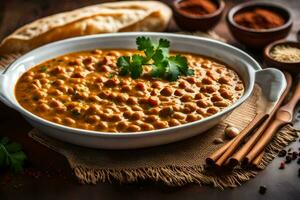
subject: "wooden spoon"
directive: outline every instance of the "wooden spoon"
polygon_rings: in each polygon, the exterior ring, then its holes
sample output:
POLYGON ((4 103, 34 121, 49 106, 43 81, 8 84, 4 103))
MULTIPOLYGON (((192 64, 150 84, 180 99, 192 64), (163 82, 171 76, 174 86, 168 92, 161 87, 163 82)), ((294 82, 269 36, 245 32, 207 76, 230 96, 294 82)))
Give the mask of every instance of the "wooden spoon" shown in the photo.
POLYGON ((243 164, 248 164, 252 162, 264 149, 266 145, 270 142, 274 134, 278 129, 284 125, 291 123, 293 118, 294 109, 296 105, 300 99, 300 81, 298 81, 295 92, 289 102, 280 108, 279 108, 277 112, 274 120, 263 134, 259 141, 258 142, 249 153, 248 153, 243 162, 243 164))

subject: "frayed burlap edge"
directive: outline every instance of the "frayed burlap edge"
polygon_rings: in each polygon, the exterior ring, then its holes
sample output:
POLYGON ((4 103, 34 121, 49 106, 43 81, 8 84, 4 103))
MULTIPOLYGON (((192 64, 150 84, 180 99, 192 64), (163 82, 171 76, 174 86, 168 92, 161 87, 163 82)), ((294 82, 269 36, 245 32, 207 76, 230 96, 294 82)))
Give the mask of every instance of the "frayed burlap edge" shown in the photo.
POLYGON ((93 169, 78 165, 71 165, 75 163, 70 163, 70 164, 73 169, 75 174, 81 183, 95 184, 99 182, 107 182, 132 183, 145 180, 149 180, 157 182, 161 182, 169 186, 181 186, 192 183, 202 185, 212 185, 215 187, 222 189, 230 187, 237 187, 257 174, 259 170, 265 168, 276 156, 279 150, 281 150, 298 137, 297 132, 291 125, 287 125, 278 132, 267 147, 261 163, 259 167, 260 169, 244 169, 239 167, 231 171, 221 174, 217 174, 208 170, 203 166, 184 167, 170 166, 155 168, 151 167, 134 169, 93 169))

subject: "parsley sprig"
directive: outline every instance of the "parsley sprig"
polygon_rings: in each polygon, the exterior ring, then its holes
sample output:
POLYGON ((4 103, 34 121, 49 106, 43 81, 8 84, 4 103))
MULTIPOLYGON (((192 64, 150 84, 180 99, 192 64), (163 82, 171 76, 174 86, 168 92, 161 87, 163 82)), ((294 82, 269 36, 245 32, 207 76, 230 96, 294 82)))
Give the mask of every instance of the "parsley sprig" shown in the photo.
POLYGON ((22 150, 22 146, 19 144, 15 142, 10 142, 8 138, 6 137, 5 137, 0 140, 0 168, 3 168, 8 167, 15 172, 19 172, 23 171, 23 168, 24 162, 27 158, 25 154, 22 150))
POLYGON ((119 57, 117 61, 117 65, 120 69, 120 75, 130 75, 134 79, 140 77, 143 73, 143 66, 150 65, 152 69, 151 73, 152 77, 156 77, 168 80, 169 81, 175 81, 181 76, 189 76, 194 74, 193 70, 189 69, 186 57, 181 55, 171 56, 169 54, 170 41, 161 38, 158 43, 153 41, 148 37, 138 37, 136 40, 138 50, 143 51, 145 55, 135 54, 132 56, 123 56, 119 57))

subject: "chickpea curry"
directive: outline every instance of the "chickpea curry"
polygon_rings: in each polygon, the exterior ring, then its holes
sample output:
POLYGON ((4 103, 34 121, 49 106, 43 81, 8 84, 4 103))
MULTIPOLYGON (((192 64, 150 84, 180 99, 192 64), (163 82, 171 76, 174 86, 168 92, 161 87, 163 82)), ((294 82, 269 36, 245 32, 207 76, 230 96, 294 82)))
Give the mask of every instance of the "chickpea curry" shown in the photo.
POLYGON ((187 53, 179 53, 187 59, 188 67, 194 72, 188 76, 178 76, 178 80, 172 81, 152 76, 152 65, 145 65, 138 79, 129 74, 120 75, 120 68, 117 63, 121 55, 128 58, 137 54, 143 55, 142 51, 130 50, 93 50, 64 55, 37 65, 22 75, 16 85, 15 92, 16 97, 21 106, 32 113, 47 120, 63 125, 82 129, 106 132, 134 132, 155 130, 179 125, 199 120, 214 114, 229 106, 241 97, 244 91, 243 82, 235 72, 219 61, 198 55, 187 53))

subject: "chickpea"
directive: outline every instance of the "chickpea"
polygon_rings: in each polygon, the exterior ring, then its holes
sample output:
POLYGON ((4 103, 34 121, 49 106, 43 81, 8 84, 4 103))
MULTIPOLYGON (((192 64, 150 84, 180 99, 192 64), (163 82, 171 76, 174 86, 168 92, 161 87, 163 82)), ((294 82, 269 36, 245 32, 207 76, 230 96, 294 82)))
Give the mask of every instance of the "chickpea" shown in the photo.
POLYGON ((172 107, 165 107, 161 109, 159 113, 160 116, 163 117, 169 117, 173 115, 174 113, 174 109, 173 111, 172 107))
POLYGON ((117 86, 120 82, 118 79, 110 79, 105 82, 105 86, 109 87, 113 87, 117 86))
POLYGON ((173 119, 174 118, 178 120, 183 120, 185 118, 185 114, 179 112, 175 112, 173 115, 173 119))
POLYGON ((156 107, 149 109, 147 112, 148 114, 157 115, 159 114, 160 110, 158 107, 156 107))
POLYGON ((157 81, 153 82, 155 83, 152 83, 151 87, 154 88, 160 89, 159 88, 161 87, 161 83, 157 81))
POLYGON ((223 76, 219 78, 218 82, 222 84, 228 84, 230 80, 228 80, 230 79, 224 76, 223 76))
POLYGON ((209 102, 202 99, 200 100, 199 100, 196 102, 199 107, 201 108, 205 108, 211 105, 210 104, 209 102))
POLYGON ((129 92, 131 89, 131 87, 127 85, 125 85, 121 87, 121 91, 124 92, 129 92))
POLYGON ((188 122, 192 122, 195 121, 199 119, 199 116, 198 116, 194 114, 188 114, 186 118, 187 123, 188 122))
POLYGON ((75 124, 75 120, 71 119, 73 118, 67 117, 63 119, 63 123, 66 125, 71 125, 75 124))
POLYGON ((208 71, 206 74, 207 76, 211 78, 211 79, 216 81, 217 79, 218 81, 218 77, 217 73, 212 72, 214 71, 208 71))
POLYGON ((211 114, 215 114, 215 113, 219 112, 219 108, 215 107, 211 107, 207 109, 207 112, 211 114))
POLYGON ((33 77, 28 75, 26 76, 25 76, 21 79, 23 79, 23 81, 27 82, 31 82, 33 79, 33 77))
POLYGON ((116 95, 115 100, 119 103, 123 103, 127 101, 128 97, 126 94, 117 94, 117 97, 116 95))
POLYGON ((65 81, 63 80, 55 80, 53 83, 53 85, 60 86, 64 85, 65 83, 65 81))
POLYGON ((133 120, 138 120, 142 119, 143 115, 141 112, 136 112, 132 113, 132 114, 130 119, 133 120))
POLYGON ((116 125, 117 130, 121 131, 126 130, 128 126, 128 122, 122 121, 120 122, 118 122, 117 127, 116 125))
POLYGON ((50 72, 50 73, 55 75, 60 74, 65 74, 66 73, 66 69, 60 66, 56 66, 58 67, 54 67, 50 72))
POLYGON ((172 119, 168 122, 169 126, 175 126, 180 125, 180 122, 176 119, 172 119))
POLYGON ((200 108, 199 108, 195 111, 199 114, 205 116, 206 115, 206 111, 204 109, 200 108))
POLYGON ((212 85, 208 85, 203 87, 202 86, 201 91, 211 93, 209 94, 216 92, 217 90, 216 86, 212 85))
POLYGON ((166 96, 171 96, 173 92, 172 88, 168 87, 164 87, 161 91, 161 93, 160 91, 161 95, 166 96))
POLYGON ((92 124, 95 124, 100 121, 100 117, 97 115, 92 115, 87 117, 87 121, 92 124))
POLYGON ((108 98, 111 94, 111 92, 106 90, 102 91, 97 95, 101 98, 104 99, 108 98))
POLYGON ((94 54, 102 54, 103 53, 102 50, 96 49, 94 50, 92 50, 91 53, 94 54))
POLYGON ((146 90, 144 89, 146 88, 144 83, 138 82, 135 86, 136 89, 142 91, 146 90))
POLYGON ((95 63, 95 58, 93 57, 88 57, 84 59, 83 59, 82 63, 85 65, 89 65, 93 63, 94 61, 95 63))
POLYGON ((30 76, 34 76, 36 74, 32 71, 27 71, 25 74, 25 75, 30 76))
POLYGON ((214 102, 214 105, 218 107, 228 107, 229 105, 230 104, 226 101, 221 101, 217 102, 214 102))
POLYGON ((242 84, 238 84, 237 86, 236 84, 235 90, 240 91, 244 90, 243 89, 243 85, 242 84))
POLYGON ((54 100, 51 100, 49 105, 52 107, 57 108, 57 107, 61 107, 63 105, 62 102, 61 102, 57 100, 53 99, 54 100))
POLYGON ((40 78, 40 83, 44 85, 50 82, 47 78, 42 78, 41 80, 40 78))
POLYGON ((103 65, 99 67, 99 71, 104 72, 111 72, 112 70, 110 69, 112 68, 107 65, 103 65))
POLYGON ((99 122, 96 127, 98 128, 96 129, 99 129, 103 131, 107 129, 108 127, 107 122, 99 121, 99 122))
POLYGON ((211 85, 213 82, 210 78, 206 77, 202 79, 202 84, 209 85, 211 85))
POLYGON ((146 122, 150 123, 154 122, 158 120, 158 117, 155 115, 150 115, 146 117, 145 120, 146 122))
POLYGON ((128 104, 131 105, 136 105, 138 103, 137 98, 133 97, 129 97, 127 101, 128 104))
POLYGON ((199 100, 200 99, 204 99, 205 97, 202 93, 198 93, 196 94, 194 99, 199 100))
POLYGON ((93 95, 89 97, 89 100, 93 102, 100 102, 101 101, 100 97, 96 96, 97 95, 93 95))
POLYGON ((142 123, 140 126, 142 130, 147 131, 153 130, 154 129, 153 125, 146 123, 142 123))
POLYGON ((180 88, 185 89, 187 87, 188 87, 189 84, 185 81, 180 81, 178 85, 180 88))
POLYGON ((101 107, 100 106, 96 104, 91 104, 93 105, 90 105, 86 112, 90 114, 94 114, 92 113, 97 114, 101 113, 101 107))
POLYGON ((106 113, 100 113, 99 115, 102 120, 105 121, 110 121, 110 114, 106 113))
POLYGON ((191 84, 195 84, 196 82, 196 81, 195 77, 189 77, 185 79, 191 84))
POLYGON ((147 103, 151 106, 157 106, 159 103, 159 101, 157 97, 150 97, 149 96, 148 101, 147 103))
POLYGON ((154 126, 154 127, 158 129, 167 128, 168 127, 168 123, 165 121, 157 121, 153 124, 154 126))
POLYGON ((175 89, 174 95, 177 96, 182 96, 183 94, 183 92, 181 90, 177 89, 176 91, 175 89))
POLYGON ((131 116, 133 112, 129 111, 126 111, 123 113, 123 117, 127 119, 131 118, 131 116))
POLYGON ((177 104, 175 105, 172 106, 172 107, 175 113, 176 112, 177 112, 181 110, 181 106, 177 104))
POLYGON ((35 74, 34 78, 39 79, 46 78, 47 76, 47 74, 45 73, 37 73, 39 74, 35 74))
POLYGON ((188 87, 184 89, 186 90, 185 91, 190 93, 194 93, 195 92, 192 88, 188 87))
POLYGON ((211 97, 211 101, 214 102, 222 101, 223 99, 220 95, 216 94, 215 94, 211 97))
POLYGON ((187 94, 185 94, 179 99, 183 102, 188 102, 192 100, 193 99, 191 95, 187 94))
POLYGON ((127 129, 128 132, 136 132, 140 131, 141 128, 139 126, 135 125, 129 125, 127 129))
POLYGON ((44 112, 51 110, 50 109, 50 107, 46 104, 42 103, 42 104, 38 106, 38 110, 44 112))
POLYGON ((111 114, 113 115, 109 116, 109 120, 112 122, 122 121, 120 120, 122 119, 121 116, 118 114, 111 114))
POLYGON ((142 111, 143 110, 140 106, 136 105, 134 105, 133 107, 132 105, 132 110, 135 111, 142 111))
POLYGON ((184 105, 183 112, 187 114, 193 112, 197 109, 196 105, 193 103, 187 103, 184 105))
POLYGON ((61 123, 62 121, 63 120, 59 117, 55 117, 51 120, 56 123, 61 123))

